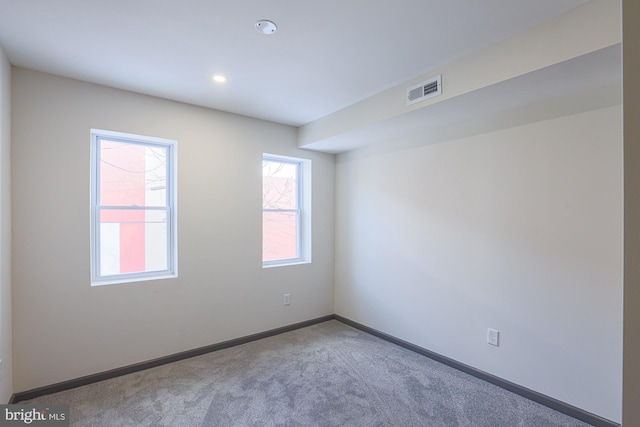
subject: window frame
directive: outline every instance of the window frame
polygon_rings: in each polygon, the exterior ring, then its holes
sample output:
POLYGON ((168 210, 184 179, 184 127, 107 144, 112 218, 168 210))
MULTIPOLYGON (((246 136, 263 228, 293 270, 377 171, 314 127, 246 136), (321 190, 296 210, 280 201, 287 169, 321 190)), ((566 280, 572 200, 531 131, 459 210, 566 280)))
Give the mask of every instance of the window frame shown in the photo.
POLYGON ((90 189, 91 211, 90 225, 91 265, 91 285, 95 286, 172 278, 178 276, 177 252, 177 141, 169 139, 96 129, 91 129, 91 166, 90 189), (135 206, 136 210, 151 211, 165 211, 167 216, 167 269, 162 270, 105 275, 101 275, 100 222, 100 214, 102 210, 132 210, 132 206, 100 205, 100 142, 103 140, 128 144, 165 148, 166 152, 167 175, 166 180, 166 202, 164 206, 135 206))
MULTIPOLYGON (((263 153, 262 162, 269 161, 296 165, 296 209, 268 209, 262 208, 262 216, 266 212, 296 212, 297 216, 296 221, 296 257, 292 258, 284 258, 265 261, 263 256, 262 266, 264 268, 311 263, 311 160, 287 156, 263 153)), ((264 218, 262 224, 262 241, 264 246, 264 218)), ((263 188, 263 198, 264 196, 264 186, 263 188)))

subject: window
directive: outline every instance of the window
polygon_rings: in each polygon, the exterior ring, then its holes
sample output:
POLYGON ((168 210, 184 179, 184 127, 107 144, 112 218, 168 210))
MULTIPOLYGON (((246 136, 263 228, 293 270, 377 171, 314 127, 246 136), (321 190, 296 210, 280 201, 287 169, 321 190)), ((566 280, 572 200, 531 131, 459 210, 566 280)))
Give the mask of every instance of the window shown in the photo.
POLYGON ((311 162, 307 160, 288 157, 264 154, 263 159, 263 267, 310 262, 311 249, 310 193, 311 162))
POLYGON ((92 285, 99 285, 171 277, 177 276, 176 181, 177 141, 99 130, 91 130, 91 255, 92 285))

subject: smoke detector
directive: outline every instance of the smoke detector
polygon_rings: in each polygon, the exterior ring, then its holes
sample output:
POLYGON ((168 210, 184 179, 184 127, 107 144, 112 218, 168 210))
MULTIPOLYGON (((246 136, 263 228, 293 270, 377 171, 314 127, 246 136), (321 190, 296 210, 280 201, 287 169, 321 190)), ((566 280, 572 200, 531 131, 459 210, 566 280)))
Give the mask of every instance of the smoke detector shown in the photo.
POLYGON ((268 35, 275 33, 277 29, 277 25, 273 22, 269 20, 260 20, 256 22, 255 26, 256 30, 263 34, 268 35))

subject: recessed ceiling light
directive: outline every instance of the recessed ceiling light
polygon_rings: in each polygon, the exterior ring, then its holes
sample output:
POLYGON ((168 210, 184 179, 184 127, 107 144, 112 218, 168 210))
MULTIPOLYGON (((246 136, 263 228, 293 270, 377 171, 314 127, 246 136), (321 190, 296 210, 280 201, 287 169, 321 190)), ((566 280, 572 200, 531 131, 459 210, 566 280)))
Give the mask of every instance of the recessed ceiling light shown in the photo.
POLYGON ((270 35, 276 32, 277 28, 276 24, 273 22, 269 20, 260 20, 255 23, 256 30, 266 35, 270 35))
POLYGON ((213 80, 218 83, 225 83, 227 80, 225 76, 217 74, 212 77, 213 80))

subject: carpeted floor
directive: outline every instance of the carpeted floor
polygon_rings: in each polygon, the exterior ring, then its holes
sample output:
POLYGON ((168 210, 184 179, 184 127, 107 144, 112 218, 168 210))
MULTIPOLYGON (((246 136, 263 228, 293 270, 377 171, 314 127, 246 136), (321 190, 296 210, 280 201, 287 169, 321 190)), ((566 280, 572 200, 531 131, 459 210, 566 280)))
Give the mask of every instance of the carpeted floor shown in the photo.
POLYGON ((147 426, 188 427, 211 426, 410 426, 449 427, 458 426, 507 427, 588 426, 586 424, 420 355, 333 320, 327 322, 239 346, 36 399, 25 403, 70 404, 71 426, 147 426))

